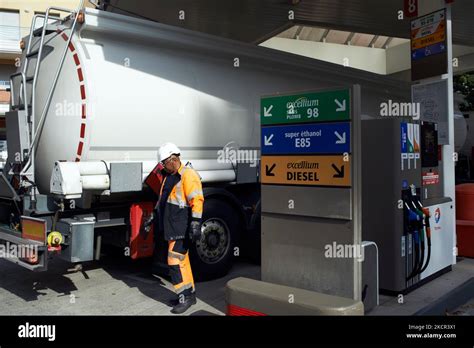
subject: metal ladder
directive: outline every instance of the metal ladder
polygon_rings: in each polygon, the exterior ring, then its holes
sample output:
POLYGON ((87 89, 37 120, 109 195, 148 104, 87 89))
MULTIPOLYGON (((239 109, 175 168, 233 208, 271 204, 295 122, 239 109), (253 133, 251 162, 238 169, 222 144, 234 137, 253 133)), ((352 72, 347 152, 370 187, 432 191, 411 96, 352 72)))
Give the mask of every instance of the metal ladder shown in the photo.
POLYGON ((29 142, 29 149, 26 155, 27 161, 19 174, 29 176, 33 181, 34 171, 34 162, 35 150, 39 140, 50 104, 55 90, 64 61, 78 21, 79 16, 84 7, 84 0, 81 0, 78 9, 74 11, 72 10, 59 7, 49 7, 44 15, 35 15, 31 25, 29 39, 22 71, 14 74, 10 76, 11 96, 11 106, 12 110, 24 111, 28 126, 29 142), (34 125, 36 116, 36 87, 46 36, 56 32, 60 28, 63 30, 71 30, 58 67, 51 86, 36 129, 34 125), (60 18, 53 24, 48 23, 51 11, 70 13, 66 17, 60 18), (18 104, 15 104, 17 99, 14 92, 14 78, 21 77, 19 88, 18 104), (34 74, 31 76, 27 76, 30 65, 30 59, 36 58, 34 65, 34 74), (38 50, 33 50, 33 38, 41 36, 38 50), (44 22, 42 28, 35 29, 38 18, 43 18, 44 22), (69 27, 61 27, 61 25, 74 17, 73 24, 69 27), (28 93, 28 84, 31 84, 31 104, 28 93), (28 174, 27 171, 31 166, 31 170, 28 174))

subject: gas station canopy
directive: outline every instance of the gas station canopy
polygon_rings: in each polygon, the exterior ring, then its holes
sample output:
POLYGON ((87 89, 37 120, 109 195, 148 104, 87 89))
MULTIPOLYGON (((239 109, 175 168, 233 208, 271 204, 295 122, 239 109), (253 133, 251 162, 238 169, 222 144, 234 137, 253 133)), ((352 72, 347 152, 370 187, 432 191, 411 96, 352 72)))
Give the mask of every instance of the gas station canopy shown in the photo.
MULTIPOLYGON (((139 2, 132 0, 101 0, 101 5, 105 6, 107 11, 143 17, 159 22, 247 42, 260 43, 295 25, 313 26, 350 32, 370 34, 391 37, 409 39, 410 29, 410 18, 405 18, 399 21, 398 14, 403 8, 403 0, 385 0, 382 5, 381 0, 264 0, 260 1, 248 0, 233 1, 229 0, 209 0, 205 1, 181 0, 168 1, 158 0, 144 0, 139 2), (289 10, 294 10, 294 20, 288 19, 289 10), (184 11, 184 21, 180 16, 180 10, 184 11)), ((474 0, 455 0, 452 4, 453 32, 453 43, 461 45, 474 45, 474 23, 471 18, 474 13, 474 0)))

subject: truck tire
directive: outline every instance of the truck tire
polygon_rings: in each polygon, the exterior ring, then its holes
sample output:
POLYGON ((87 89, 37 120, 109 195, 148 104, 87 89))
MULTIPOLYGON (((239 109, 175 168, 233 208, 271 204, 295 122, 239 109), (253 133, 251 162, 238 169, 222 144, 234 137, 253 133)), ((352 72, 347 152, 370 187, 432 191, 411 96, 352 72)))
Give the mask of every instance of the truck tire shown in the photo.
POLYGON ((208 280, 217 278, 226 275, 232 266, 234 255, 234 248, 237 243, 239 222, 237 212, 227 202, 214 198, 205 200, 202 222, 202 234, 201 239, 192 246, 190 252, 192 270, 196 280, 208 280))

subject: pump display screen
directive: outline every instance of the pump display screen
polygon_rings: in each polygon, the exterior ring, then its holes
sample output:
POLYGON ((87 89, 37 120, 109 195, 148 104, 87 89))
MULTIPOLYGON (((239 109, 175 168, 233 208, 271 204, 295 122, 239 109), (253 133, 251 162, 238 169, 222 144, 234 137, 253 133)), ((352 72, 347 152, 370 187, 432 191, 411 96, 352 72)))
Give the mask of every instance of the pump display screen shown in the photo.
POLYGON ((438 134, 435 123, 423 122, 421 126, 421 155, 422 167, 438 167, 438 134))

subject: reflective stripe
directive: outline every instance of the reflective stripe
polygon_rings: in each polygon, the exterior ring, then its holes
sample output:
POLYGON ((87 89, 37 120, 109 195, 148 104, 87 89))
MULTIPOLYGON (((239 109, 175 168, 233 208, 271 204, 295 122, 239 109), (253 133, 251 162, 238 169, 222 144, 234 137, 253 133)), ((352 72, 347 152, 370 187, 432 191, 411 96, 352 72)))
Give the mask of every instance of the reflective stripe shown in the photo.
POLYGON ((179 208, 189 207, 189 205, 184 202, 181 201, 181 202, 176 199, 172 198, 170 198, 167 200, 167 204, 168 203, 181 207, 179 208))
POLYGON ((186 290, 191 288, 194 289, 194 285, 191 283, 187 283, 189 284, 186 284, 180 287, 178 286, 174 286, 177 293, 178 296, 181 292, 182 292, 186 290))
POLYGON ((176 258, 168 256, 167 262, 169 267, 174 266, 179 266, 182 261, 176 258))
POLYGON ((192 199, 196 196, 201 195, 199 196, 203 196, 203 191, 200 189, 196 189, 198 190, 195 190, 189 194, 187 195, 187 199, 188 201, 192 199))
POLYGON ((182 163, 181 164, 181 165, 179 169, 178 168, 178 172, 181 176, 183 172, 187 169, 189 168, 187 167, 182 163))
POLYGON ((185 255, 183 255, 178 253, 172 252, 174 251, 169 251, 168 253, 168 257, 171 258, 180 259, 178 260, 184 261, 185 259, 185 255))
POLYGON ((167 203, 176 204, 174 205, 179 205, 179 202, 175 199, 170 196, 172 195, 169 195, 167 201, 167 203))
POLYGON ((192 215, 192 217, 195 218, 200 218, 202 217, 202 213, 200 212, 194 212, 193 210, 192 215))
POLYGON ((182 186, 182 178, 177 184, 175 187, 176 187, 176 199, 178 200, 180 207, 184 207, 186 204, 185 205, 185 200, 183 199, 182 186))

